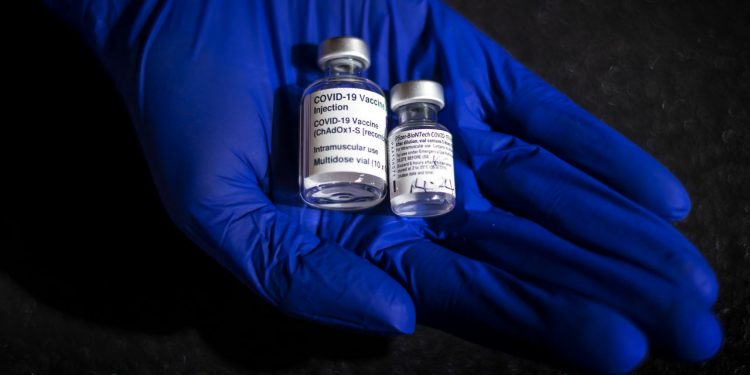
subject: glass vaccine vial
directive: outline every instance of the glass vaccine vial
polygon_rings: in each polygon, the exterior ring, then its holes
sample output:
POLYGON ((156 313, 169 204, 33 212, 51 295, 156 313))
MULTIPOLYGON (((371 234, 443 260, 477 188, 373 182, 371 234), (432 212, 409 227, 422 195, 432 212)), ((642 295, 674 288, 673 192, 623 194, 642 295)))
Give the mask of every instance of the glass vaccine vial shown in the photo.
POLYGON ((299 184, 301 197, 309 205, 323 209, 346 210, 365 209, 376 205, 384 199, 387 191, 386 154, 387 109, 383 90, 377 85, 362 75, 369 66, 369 48, 363 40, 352 37, 337 37, 326 40, 319 45, 318 64, 325 72, 325 76, 305 89, 301 103, 300 160, 299 184))
POLYGON ((389 159, 389 176, 390 200, 392 211, 399 216, 416 217, 428 217, 446 214, 454 208, 456 197, 452 140, 452 136, 447 128, 437 123, 437 114, 444 106, 443 88, 438 82, 423 80, 398 83, 391 90, 391 109, 398 114, 399 123, 388 135, 389 159))

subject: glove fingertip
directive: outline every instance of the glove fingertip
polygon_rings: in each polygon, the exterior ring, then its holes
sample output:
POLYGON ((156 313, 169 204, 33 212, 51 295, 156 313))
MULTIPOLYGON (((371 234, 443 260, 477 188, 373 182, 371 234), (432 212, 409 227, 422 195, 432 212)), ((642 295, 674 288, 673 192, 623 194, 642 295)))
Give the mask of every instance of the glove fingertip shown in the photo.
POLYGON ((670 221, 679 221, 685 219, 691 211, 692 205, 690 198, 686 190, 679 181, 667 171, 664 173, 668 175, 669 180, 661 185, 662 193, 654 195, 654 198, 659 199, 661 202, 655 202, 648 207, 656 211, 655 213, 664 219, 670 221))
POLYGON ((710 267, 706 266, 696 265, 694 270, 691 274, 693 284, 698 293, 702 298, 702 300, 710 306, 714 304, 718 299, 719 291, 719 287, 717 279, 710 267))
POLYGON ((589 325, 583 334, 595 336, 599 338, 590 342, 593 357, 597 358, 591 362, 598 372, 612 374, 623 374, 631 372, 644 361, 648 353, 648 343, 644 333, 628 320, 618 315, 612 314, 594 324, 589 325))
POLYGON ((723 335, 719 324, 716 318, 710 312, 702 310, 692 310, 686 309, 687 313, 678 315, 673 323, 675 328, 682 331, 682 339, 675 342, 673 347, 674 353, 679 359, 694 362, 701 362, 707 360, 716 355, 722 345, 723 335))
POLYGON ((304 318, 328 325, 372 334, 389 336, 414 333, 416 326, 416 321, 413 303, 407 293, 397 290, 402 287, 392 288, 387 286, 377 291, 363 292, 362 297, 369 297, 374 302, 370 305, 362 304, 359 297, 355 298, 343 297, 337 302, 347 305, 345 314, 339 313, 345 311, 331 311, 329 315, 321 315, 306 313, 299 314, 304 318))
POLYGON ((629 373, 639 366, 646 359, 648 352, 648 345, 646 337, 642 332, 632 325, 622 325, 619 332, 613 335, 613 348, 609 350, 610 358, 609 356, 606 372, 616 374, 622 374, 629 373))
POLYGON ((365 329, 374 333, 391 334, 413 334, 416 328, 416 315, 414 305, 408 293, 399 285, 389 287, 391 293, 390 297, 382 296, 383 292, 379 292, 374 295, 374 300, 386 301, 372 310, 376 312, 377 319, 365 329))
POLYGON ((327 325, 375 334, 388 335, 408 334, 414 332, 416 324, 415 308, 410 296, 404 288, 384 272, 353 253, 332 245, 324 245, 314 251, 295 257, 293 266, 279 268, 281 272, 274 277, 273 289, 277 291, 279 307, 288 314, 327 325))

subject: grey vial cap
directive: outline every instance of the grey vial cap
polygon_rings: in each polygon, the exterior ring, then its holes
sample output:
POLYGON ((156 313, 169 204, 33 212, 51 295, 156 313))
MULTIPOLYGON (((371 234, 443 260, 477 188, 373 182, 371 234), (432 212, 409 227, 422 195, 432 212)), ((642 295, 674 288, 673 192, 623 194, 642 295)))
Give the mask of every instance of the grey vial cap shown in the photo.
POLYGON ((438 111, 444 107, 444 97, 443 88, 441 84, 437 82, 428 80, 415 80, 400 83, 392 87, 390 94, 390 106, 393 111, 405 105, 413 103, 430 103, 438 106, 438 111))
POLYGON ((336 37, 324 40, 318 47, 318 64, 321 69, 325 69, 325 64, 329 61, 341 58, 351 58, 362 63, 362 68, 367 69, 370 64, 370 55, 368 45, 361 39, 354 37, 345 37, 336 37))

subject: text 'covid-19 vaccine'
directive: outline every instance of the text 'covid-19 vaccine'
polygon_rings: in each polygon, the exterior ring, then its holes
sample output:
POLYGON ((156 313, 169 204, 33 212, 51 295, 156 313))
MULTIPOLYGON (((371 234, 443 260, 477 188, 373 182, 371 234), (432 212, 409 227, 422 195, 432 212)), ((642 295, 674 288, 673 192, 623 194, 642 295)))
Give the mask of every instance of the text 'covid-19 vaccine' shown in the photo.
POLYGON ((356 210, 372 207, 383 200, 387 191, 386 158, 386 127, 387 109, 384 94, 380 87, 363 76, 363 72, 370 64, 369 49, 366 43, 360 39, 352 37, 338 37, 326 40, 319 45, 318 64, 325 72, 325 76, 308 87, 304 92, 301 105, 300 175, 299 182, 302 199, 309 205, 320 208, 342 210, 356 210))

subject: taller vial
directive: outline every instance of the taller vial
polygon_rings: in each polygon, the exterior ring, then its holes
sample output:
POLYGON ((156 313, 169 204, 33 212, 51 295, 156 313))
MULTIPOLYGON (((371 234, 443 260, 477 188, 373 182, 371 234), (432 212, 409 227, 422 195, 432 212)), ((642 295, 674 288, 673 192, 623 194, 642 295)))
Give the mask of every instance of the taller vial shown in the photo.
POLYGON ((360 39, 352 37, 337 37, 326 40, 319 45, 318 64, 325 72, 325 77, 311 84, 304 92, 301 105, 300 154, 300 166, 299 181, 301 197, 307 204, 319 208, 341 210, 356 210, 375 206, 385 198, 387 186, 386 163, 386 122, 387 114, 386 101, 382 89, 362 74, 370 66, 369 49, 366 43, 360 39))

